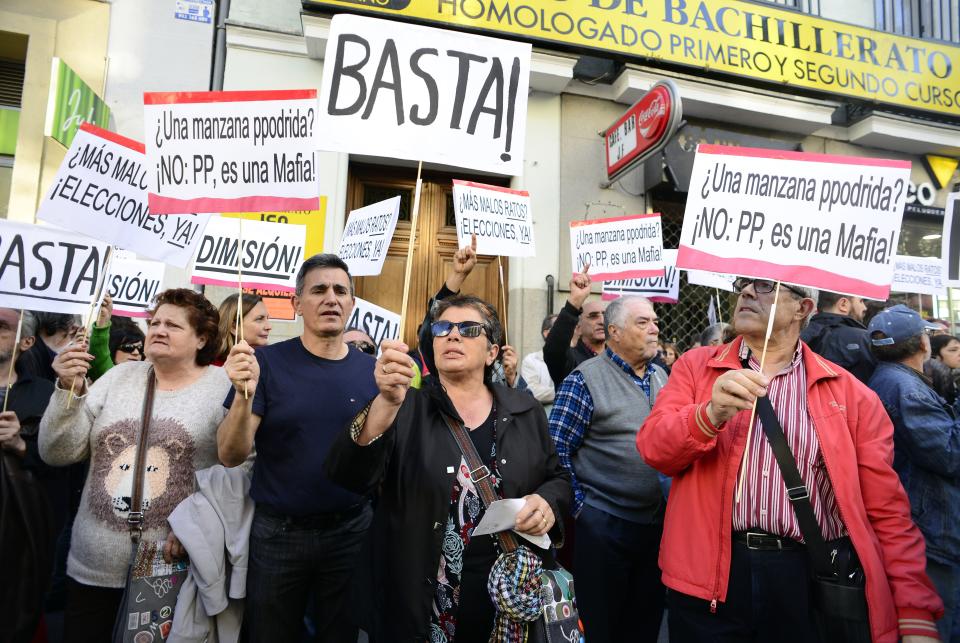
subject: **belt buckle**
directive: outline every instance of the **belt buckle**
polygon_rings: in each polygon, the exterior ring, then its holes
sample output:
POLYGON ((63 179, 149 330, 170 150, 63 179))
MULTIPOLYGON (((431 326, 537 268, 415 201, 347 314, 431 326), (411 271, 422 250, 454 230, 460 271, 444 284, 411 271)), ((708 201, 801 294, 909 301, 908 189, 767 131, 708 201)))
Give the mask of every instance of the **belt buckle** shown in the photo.
POLYGON ((486 465, 481 465, 481 466, 469 472, 469 477, 473 483, 477 483, 483 480, 491 475, 490 471, 486 465), (482 475, 478 477, 475 477, 475 473, 482 472, 482 475))
POLYGON ((777 549, 782 551, 783 547, 782 540, 781 538, 764 533, 752 532, 746 532, 746 543, 749 550, 760 550, 762 546, 761 542, 755 545, 751 543, 751 538, 755 537, 758 541, 764 539, 772 539, 776 541, 777 545, 777 549))

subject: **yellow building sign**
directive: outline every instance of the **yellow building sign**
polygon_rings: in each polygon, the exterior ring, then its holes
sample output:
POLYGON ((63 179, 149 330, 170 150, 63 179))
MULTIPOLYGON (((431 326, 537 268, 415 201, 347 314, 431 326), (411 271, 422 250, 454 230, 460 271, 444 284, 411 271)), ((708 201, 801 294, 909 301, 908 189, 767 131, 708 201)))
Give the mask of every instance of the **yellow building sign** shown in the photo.
POLYGON ((304 4, 326 12, 339 9, 368 11, 380 15, 433 23, 530 40, 605 51, 620 59, 640 59, 685 65, 712 71, 728 73, 787 86, 838 94, 858 99, 960 116, 960 47, 895 35, 768 6, 732 0, 306 0, 304 4))

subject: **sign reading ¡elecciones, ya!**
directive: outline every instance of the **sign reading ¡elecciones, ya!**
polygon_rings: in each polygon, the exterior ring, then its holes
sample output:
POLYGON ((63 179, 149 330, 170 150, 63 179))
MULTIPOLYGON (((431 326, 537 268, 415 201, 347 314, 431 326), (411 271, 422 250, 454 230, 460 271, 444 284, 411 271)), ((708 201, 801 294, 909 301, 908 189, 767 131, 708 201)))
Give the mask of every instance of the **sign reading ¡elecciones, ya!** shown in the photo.
POLYGON ((336 14, 331 21, 321 86, 319 130, 323 133, 318 142, 322 150, 425 161, 509 175, 522 175, 531 51, 531 45, 487 37, 347 14, 336 14))
POLYGON ((351 276, 375 276, 381 273, 398 220, 401 197, 398 196, 351 211, 348 217, 337 254, 348 265, 351 276))
POLYGON ((301 210, 317 210, 319 202, 319 187, 315 154, 317 109, 316 90, 299 90, 144 93, 144 110, 150 210, 155 214, 176 214, 194 212, 239 212, 301 210))
POLYGON ((477 236, 477 253, 483 255, 525 257, 535 256, 533 225, 529 192, 466 181, 453 180, 453 202, 458 243, 462 247, 471 244, 472 234, 477 236))
POLYGON ((700 145, 695 159, 680 238, 678 265, 681 269, 696 269, 776 280, 873 299, 887 299, 893 275, 893 263, 909 182, 911 162, 727 146, 700 145))
POLYGON ((147 200, 147 166, 142 144, 85 122, 79 129, 37 214, 38 219, 96 238, 137 254, 183 268, 190 262, 210 214, 189 214, 151 217, 147 200))

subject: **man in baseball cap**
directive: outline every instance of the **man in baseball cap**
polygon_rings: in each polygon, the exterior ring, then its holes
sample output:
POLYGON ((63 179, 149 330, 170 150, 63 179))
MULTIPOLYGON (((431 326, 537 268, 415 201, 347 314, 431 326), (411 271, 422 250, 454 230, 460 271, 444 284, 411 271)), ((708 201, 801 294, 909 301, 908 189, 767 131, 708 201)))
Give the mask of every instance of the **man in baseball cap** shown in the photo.
POLYGON ((960 422, 951 406, 933 389, 932 383, 923 373, 923 364, 930 354, 929 333, 936 330, 937 326, 924 321, 917 312, 904 305, 896 305, 877 314, 871 321, 868 328, 872 350, 879 363, 869 383, 883 403, 894 425, 894 466, 909 496, 912 516, 926 541, 927 572, 944 601, 945 614, 938 624, 941 641, 956 641, 960 635, 960 606, 958 602, 960 583, 960 522, 956 517, 960 509, 960 422))

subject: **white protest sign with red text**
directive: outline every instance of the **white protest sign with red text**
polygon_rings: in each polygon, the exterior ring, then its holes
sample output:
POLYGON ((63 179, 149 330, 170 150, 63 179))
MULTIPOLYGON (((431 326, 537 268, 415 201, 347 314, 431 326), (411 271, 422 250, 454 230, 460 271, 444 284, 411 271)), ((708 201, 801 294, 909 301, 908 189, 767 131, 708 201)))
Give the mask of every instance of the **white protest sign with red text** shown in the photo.
POLYGON ((589 264, 590 276, 595 280, 606 281, 611 280, 663 276, 665 264, 662 243, 662 227, 660 214, 644 214, 587 221, 574 221, 570 223, 571 257, 575 272, 582 272, 585 265, 589 264))
POLYGON ((623 279, 604 281, 602 288, 602 300, 611 300, 626 295, 635 295, 645 297, 654 302, 676 304, 679 299, 679 271, 676 267, 677 249, 664 249, 663 254, 665 262, 664 274, 656 277, 647 277, 636 279, 623 279))
POLYGON ((85 122, 80 126, 51 186, 37 213, 38 219, 90 236, 150 258, 183 268, 189 263, 209 218, 209 214, 186 214, 163 217, 150 215, 147 196, 147 167, 143 144, 85 122))
POLYGON ((99 295, 106 276, 106 263, 109 246, 78 234, 40 225, 17 223, 0 218, 0 307, 70 314, 86 315, 94 299, 99 295))
POLYGON ((319 146, 325 150, 431 162, 509 175, 522 175, 532 45, 442 29, 347 14, 335 14, 330 23, 320 95, 319 146))
POLYGON ((887 299, 893 276, 893 263, 910 177, 910 161, 903 161, 700 144, 695 159, 680 240, 678 266, 683 269, 697 269, 770 279, 874 299, 887 299))
POLYGON ((116 252, 110 263, 110 276, 107 283, 107 291, 112 298, 113 314, 120 316, 145 318, 155 297, 163 288, 165 265, 160 262, 138 259, 130 253, 116 252))
POLYGON ((302 225, 230 218, 212 217, 204 233, 192 265, 191 283, 230 286, 237 286, 241 276, 243 286, 280 290, 295 291, 295 277, 304 258, 306 227, 302 225))
POLYGON ((459 247, 470 245, 473 233, 477 238, 477 253, 481 255, 524 257, 535 256, 535 248, 529 192, 466 181, 453 180, 453 201, 459 247))
POLYGON ((193 212, 231 212, 317 210, 319 203, 319 187, 315 154, 317 109, 316 90, 144 93, 144 110, 150 210, 157 215, 193 212))

